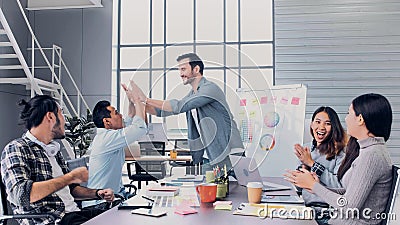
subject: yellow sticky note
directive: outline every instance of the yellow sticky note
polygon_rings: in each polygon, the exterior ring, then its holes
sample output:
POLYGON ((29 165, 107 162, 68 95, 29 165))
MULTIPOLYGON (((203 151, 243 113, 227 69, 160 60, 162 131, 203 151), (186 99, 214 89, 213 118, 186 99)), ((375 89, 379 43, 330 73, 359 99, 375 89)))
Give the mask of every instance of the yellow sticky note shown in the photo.
POLYGON ((213 208, 216 210, 226 210, 231 211, 232 209, 232 205, 226 204, 219 204, 221 205, 217 205, 213 208))

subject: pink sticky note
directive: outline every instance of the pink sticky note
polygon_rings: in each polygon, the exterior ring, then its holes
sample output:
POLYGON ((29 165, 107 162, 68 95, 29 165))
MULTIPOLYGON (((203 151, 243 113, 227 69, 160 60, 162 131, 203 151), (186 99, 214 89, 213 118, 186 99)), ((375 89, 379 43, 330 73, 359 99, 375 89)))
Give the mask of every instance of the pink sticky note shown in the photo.
POLYGON ((300 98, 296 97, 293 97, 291 101, 291 104, 294 105, 299 105, 300 101, 300 98))
POLYGON ((268 100, 268 97, 261 97, 260 102, 260 104, 267 104, 268 100))
POLYGON ((180 204, 182 205, 179 205, 175 207, 175 211, 173 211, 177 214, 184 215, 191 214, 199 212, 198 211, 185 204, 180 204))
POLYGON ((241 99, 240 102, 240 106, 246 106, 246 99, 241 99))
POLYGON ((286 97, 282 97, 281 101, 279 101, 283 104, 287 104, 288 103, 288 99, 286 97))

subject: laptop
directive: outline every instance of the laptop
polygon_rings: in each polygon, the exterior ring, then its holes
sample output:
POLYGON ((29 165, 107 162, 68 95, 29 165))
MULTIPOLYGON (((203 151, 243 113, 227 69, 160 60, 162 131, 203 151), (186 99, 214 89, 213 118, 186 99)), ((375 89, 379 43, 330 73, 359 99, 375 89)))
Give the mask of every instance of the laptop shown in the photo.
POLYGON ((272 191, 291 190, 292 188, 293 187, 278 184, 270 182, 264 181, 263 180, 258 170, 256 162, 251 158, 232 155, 230 155, 230 160, 231 160, 236 177, 237 181, 238 181, 239 185, 246 186, 248 182, 261 182, 263 185, 263 191, 272 191))

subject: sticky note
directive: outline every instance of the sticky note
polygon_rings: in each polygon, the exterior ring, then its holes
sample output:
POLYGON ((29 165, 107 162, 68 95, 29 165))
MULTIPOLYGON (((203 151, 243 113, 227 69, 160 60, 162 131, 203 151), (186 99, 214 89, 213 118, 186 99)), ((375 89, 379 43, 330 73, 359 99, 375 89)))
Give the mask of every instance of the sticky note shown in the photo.
POLYGON ((226 210, 231 211, 232 209, 232 205, 224 204, 220 205, 217 205, 213 208, 216 210, 226 210))
POLYGON ((268 100, 268 97, 261 97, 260 102, 260 104, 267 104, 268 100))
POLYGON ((240 102, 240 106, 246 106, 246 99, 241 99, 240 102))
POLYGON ((231 205, 232 203, 232 201, 217 201, 213 203, 213 206, 222 205, 231 205))
POLYGON ((191 214, 199 212, 198 211, 190 207, 190 206, 186 204, 182 204, 177 206, 176 205, 174 212, 177 214, 184 215, 191 214))
POLYGON ((293 97, 291 101, 291 104, 294 105, 299 105, 300 101, 300 98, 296 97, 293 97))
POLYGON ((281 101, 279 101, 283 104, 287 104, 288 103, 288 99, 286 97, 282 97, 281 101))

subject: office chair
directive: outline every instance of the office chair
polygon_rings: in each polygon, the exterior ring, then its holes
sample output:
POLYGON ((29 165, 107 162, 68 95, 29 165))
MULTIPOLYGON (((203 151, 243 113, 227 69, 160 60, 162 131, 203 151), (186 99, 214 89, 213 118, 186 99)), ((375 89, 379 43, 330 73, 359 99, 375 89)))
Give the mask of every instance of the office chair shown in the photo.
MULTIPOLYGON (((192 162, 183 162, 171 161, 169 162, 170 166, 170 175, 171 177, 173 168, 178 167, 186 167, 186 168, 194 166, 192 162)), ((174 148, 175 150, 184 149, 189 149, 188 139, 176 139, 174 144, 174 148)), ((191 151, 179 151, 178 155, 182 156, 182 155, 186 156, 191 155, 190 152, 191 151)))
MULTIPOLYGON (((66 160, 66 164, 70 171, 79 167, 84 167, 88 168, 89 156, 82 156, 84 157, 68 160, 66 160)), ((82 186, 87 186, 87 182, 86 182, 79 184, 82 186)))
POLYGON ((400 167, 393 164, 392 169, 392 180, 391 189, 388 201, 386 207, 385 212, 386 218, 379 224, 384 225, 394 224, 396 223, 388 218, 391 215, 399 215, 400 213, 400 199, 397 198, 399 194, 400 182, 400 167))
POLYGON ((7 225, 7 220, 13 219, 11 220, 24 219, 31 219, 44 218, 48 218, 52 221, 55 221, 56 217, 52 214, 51 213, 39 214, 13 214, 12 210, 10 210, 10 204, 7 199, 7 195, 4 183, 2 181, 1 174, 0 176, 0 183, 1 201, 2 215, 0 215, 0 221, 3 225, 7 225))
MULTIPOLYGON (((150 180, 156 182, 160 179, 164 178, 166 174, 166 162, 162 160, 155 160, 153 161, 138 161, 127 163, 128 178, 131 180, 131 185, 134 181, 138 181, 138 189, 141 189, 141 182, 146 180, 146 186, 150 180), (132 172, 132 164, 135 168, 135 173, 132 172)), ((165 142, 139 142, 141 156, 157 155, 161 156, 165 156, 165 142)))

